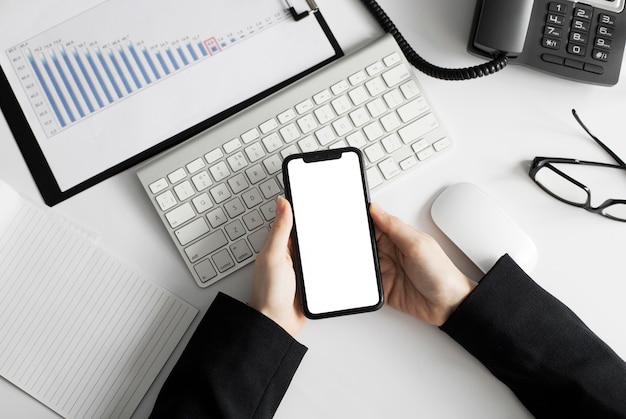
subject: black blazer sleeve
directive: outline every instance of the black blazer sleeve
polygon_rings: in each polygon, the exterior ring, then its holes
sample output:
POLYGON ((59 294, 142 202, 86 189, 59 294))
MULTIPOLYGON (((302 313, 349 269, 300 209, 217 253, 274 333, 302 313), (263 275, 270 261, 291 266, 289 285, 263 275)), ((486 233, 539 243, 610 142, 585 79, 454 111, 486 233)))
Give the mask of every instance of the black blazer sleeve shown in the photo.
POLYGON ((151 418, 272 418, 300 363, 307 349, 270 319, 246 305, 220 292, 211 305, 161 390, 152 412, 151 418))
POLYGON ((536 417, 547 417, 626 418, 626 364, 602 341, 568 308, 532 281, 511 258, 506 255, 499 260, 457 310, 441 328, 485 365, 495 376, 506 384, 536 417))

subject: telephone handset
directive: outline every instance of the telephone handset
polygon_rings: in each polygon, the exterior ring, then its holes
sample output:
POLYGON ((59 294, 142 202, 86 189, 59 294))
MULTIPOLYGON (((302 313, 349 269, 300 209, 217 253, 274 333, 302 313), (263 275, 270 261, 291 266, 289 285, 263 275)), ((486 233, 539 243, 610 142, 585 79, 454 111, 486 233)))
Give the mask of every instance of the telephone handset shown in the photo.
POLYGON ((434 77, 451 80, 471 79, 494 73, 505 67, 508 63, 519 64, 568 79, 595 84, 611 86, 618 82, 626 39, 626 26, 624 8, 625 0, 587 0, 583 2, 567 0, 477 0, 473 23, 467 50, 474 55, 491 58, 489 62, 478 66, 460 69, 451 69, 434 66, 423 59, 413 50, 378 4, 372 0, 361 0, 383 28, 394 36, 407 58, 416 68, 434 77))

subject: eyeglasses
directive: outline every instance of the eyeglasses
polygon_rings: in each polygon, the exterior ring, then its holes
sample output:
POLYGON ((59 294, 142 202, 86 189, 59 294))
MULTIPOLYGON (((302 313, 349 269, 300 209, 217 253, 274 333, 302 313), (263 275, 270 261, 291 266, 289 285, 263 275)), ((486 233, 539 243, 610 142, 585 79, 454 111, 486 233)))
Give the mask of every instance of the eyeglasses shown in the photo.
POLYGON ((589 131, 573 108, 572 113, 576 120, 592 139, 606 151, 618 164, 583 161, 576 159, 541 157, 535 157, 530 168, 529 175, 544 191, 563 202, 618 221, 626 222, 626 199, 608 199, 595 208, 591 204, 591 193, 589 188, 571 176, 572 169, 581 165, 601 167, 626 171, 626 164, 607 146, 589 131))

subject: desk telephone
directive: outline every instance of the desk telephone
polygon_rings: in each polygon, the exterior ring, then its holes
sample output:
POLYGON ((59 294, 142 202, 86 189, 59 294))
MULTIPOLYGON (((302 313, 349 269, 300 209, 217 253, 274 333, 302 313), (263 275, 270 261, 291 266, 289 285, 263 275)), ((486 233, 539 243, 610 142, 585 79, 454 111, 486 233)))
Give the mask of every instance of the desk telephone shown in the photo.
POLYGON ((566 0, 477 0, 473 23, 467 50, 474 55, 491 58, 490 62, 469 68, 452 69, 435 66, 422 59, 407 43, 389 18, 375 1, 361 0, 383 28, 394 36, 408 59, 415 67, 431 76, 449 80, 459 80, 475 78, 495 73, 510 63, 519 64, 571 80, 609 86, 618 82, 626 38, 626 24, 624 20, 624 0, 587 0, 583 2, 566 0))

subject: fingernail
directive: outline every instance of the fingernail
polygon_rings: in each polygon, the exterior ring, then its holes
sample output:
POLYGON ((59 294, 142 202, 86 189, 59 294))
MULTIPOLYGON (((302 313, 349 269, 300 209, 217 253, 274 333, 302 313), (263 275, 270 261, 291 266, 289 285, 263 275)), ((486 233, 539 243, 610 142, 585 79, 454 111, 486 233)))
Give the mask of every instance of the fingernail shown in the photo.
POLYGON ((276 205, 276 216, 279 217, 283 214, 285 206, 285 202, 283 202, 287 200, 282 196, 280 196, 277 198, 276 205))

